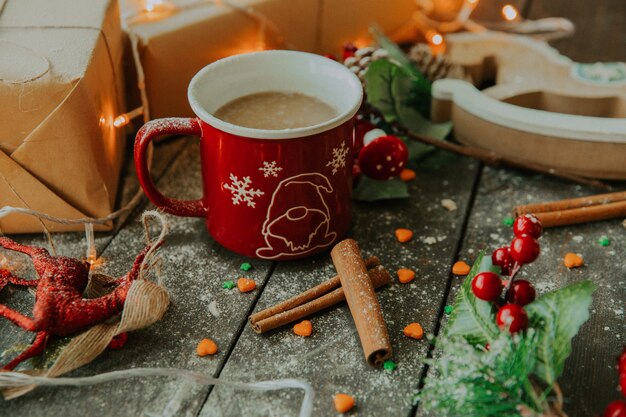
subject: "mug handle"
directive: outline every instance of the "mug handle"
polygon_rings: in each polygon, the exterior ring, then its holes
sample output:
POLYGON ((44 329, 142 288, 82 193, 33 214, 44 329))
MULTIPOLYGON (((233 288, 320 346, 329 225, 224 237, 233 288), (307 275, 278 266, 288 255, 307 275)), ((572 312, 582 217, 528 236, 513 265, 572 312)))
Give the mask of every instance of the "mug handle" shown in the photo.
POLYGON ((139 131, 136 137, 134 147, 134 160, 139 181, 149 199, 159 208, 170 214, 187 217, 204 217, 207 211, 201 199, 199 200, 177 200, 164 196, 156 187, 150 174, 147 159, 147 152, 149 145, 155 137, 166 135, 190 135, 201 137, 201 127, 197 118, 164 118, 148 121, 139 131))

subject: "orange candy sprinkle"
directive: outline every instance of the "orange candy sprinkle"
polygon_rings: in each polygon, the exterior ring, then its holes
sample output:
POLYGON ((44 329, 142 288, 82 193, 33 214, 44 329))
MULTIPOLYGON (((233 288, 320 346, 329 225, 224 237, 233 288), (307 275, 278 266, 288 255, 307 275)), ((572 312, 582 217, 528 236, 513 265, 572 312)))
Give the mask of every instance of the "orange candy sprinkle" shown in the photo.
POLYGON ((293 332, 297 335, 304 337, 307 337, 311 335, 313 330, 312 323, 308 320, 303 320, 303 321, 293 326, 293 332))
POLYGON ((455 275, 461 275, 463 276, 468 275, 471 269, 469 265, 466 262, 462 261, 458 261, 453 265, 452 269, 452 273, 455 275))
POLYGON ((237 286, 240 292, 244 293, 252 291, 256 288, 256 283, 254 280, 246 278, 239 278, 237 281, 237 286))
POLYGON ((395 230, 395 235, 398 241, 402 243, 403 243, 407 242, 411 240, 413 236, 413 232, 411 230, 404 228, 399 228, 395 230))
POLYGON ((413 322, 406 326, 403 331, 404 335, 410 338, 412 338, 418 340, 422 339, 424 332, 422 327, 419 323, 415 322, 413 322))
POLYGON ((567 253, 565 256, 563 261, 565 266, 568 268, 573 268, 582 266, 584 263, 583 258, 574 253, 567 253))
POLYGON ((399 176, 402 181, 407 182, 414 180, 416 178, 416 174, 415 171, 407 168, 406 168, 401 171, 399 176))
POLYGON ((200 341, 197 347, 196 351, 198 355, 202 357, 215 354, 218 350, 218 346, 217 345, 213 340, 205 338, 200 341))
POLYGON ((353 408, 355 404, 355 399, 351 396, 347 394, 342 393, 338 393, 333 396, 333 400, 336 411, 340 413, 344 413, 347 412, 353 408))
POLYGON ((398 278, 401 283, 405 284, 411 282, 415 277, 415 273, 412 269, 402 268, 397 271, 398 278))

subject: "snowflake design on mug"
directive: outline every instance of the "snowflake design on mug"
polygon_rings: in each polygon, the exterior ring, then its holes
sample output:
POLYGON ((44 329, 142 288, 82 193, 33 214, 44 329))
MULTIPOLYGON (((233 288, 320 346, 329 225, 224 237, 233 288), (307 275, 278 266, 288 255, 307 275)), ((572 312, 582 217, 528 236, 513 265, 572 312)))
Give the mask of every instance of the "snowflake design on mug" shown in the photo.
POLYGON ((342 142, 340 147, 333 148, 332 153, 332 159, 325 166, 332 166, 332 173, 336 174, 339 169, 345 167, 347 158, 350 149, 346 146, 345 141, 342 142))
POLYGON ((278 166, 276 161, 269 162, 265 161, 263 161, 263 167, 258 168, 260 169, 258 170, 263 172, 265 178, 272 176, 275 177, 278 177, 278 172, 282 170, 283 168, 278 166))
POLYGON ((247 206, 254 208, 256 203, 253 198, 264 195, 264 192, 260 190, 251 188, 251 180, 249 176, 245 176, 239 181, 238 177, 231 173, 230 176, 231 184, 224 183, 223 187, 231 192, 232 196, 232 202, 235 206, 242 202, 247 203, 247 206))

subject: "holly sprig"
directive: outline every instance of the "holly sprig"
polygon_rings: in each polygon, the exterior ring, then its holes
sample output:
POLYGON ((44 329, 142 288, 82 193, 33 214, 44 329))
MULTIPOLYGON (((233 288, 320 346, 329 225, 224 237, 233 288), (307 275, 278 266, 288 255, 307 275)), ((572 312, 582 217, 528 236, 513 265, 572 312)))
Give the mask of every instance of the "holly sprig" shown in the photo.
MULTIPOLYGON (((477 275, 487 272, 501 273, 501 267, 493 265, 492 258, 482 251, 478 256, 469 274, 461 286, 454 303, 454 309, 443 336, 437 340, 438 356, 437 360, 429 360, 431 371, 426 379, 424 388, 418 395, 418 400, 423 407, 445 416, 470 415, 478 417, 499 416, 562 416, 562 396, 556 380, 562 375, 565 362, 571 352, 572 340, 589 317, 589 311, 595 286, 590 280, 581 281, 545 294, 522 307, 528 317, 529 328, 524 331, 510 331, 506 328, 499 328, 496 322, 497 309, 494 303, 477 298, 472 284, 477 275)), ((517 264, 511 273, 512 280, 519 268, 517 264)))

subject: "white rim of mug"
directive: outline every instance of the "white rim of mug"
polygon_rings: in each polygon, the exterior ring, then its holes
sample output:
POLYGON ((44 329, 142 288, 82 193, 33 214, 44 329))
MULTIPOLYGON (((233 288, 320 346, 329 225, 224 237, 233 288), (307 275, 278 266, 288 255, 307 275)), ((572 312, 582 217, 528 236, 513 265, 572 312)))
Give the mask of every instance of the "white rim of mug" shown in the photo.
POLYGON ((362 85, 358 77, 342 64, 323 56, 305 52, 282 50, 269 50, 231 56, 207 65, 196 74, 191 81, 188 88, 188 99, 192 109, 197 116, 205 122, 217 129, 238 136, 259 139, 287 139, 305 137, 325 132, 343 124, 355 115, 360 107, 363 97, 362 85), (249 58, 254 55, 271 54, 276 55, 276 59, 280 59, 280 55, 300 55, 308 59, 318 60, 320 64, 332 66, 349 76, 356 85, 356 94, 352 106, 335 117, 319 124, 300 128, 275 130, 259 129, 244 127, 229 123, 215 117, 200 104, 196 97, 196 86, 213 68, 215 64, 221 65, 249 58))

